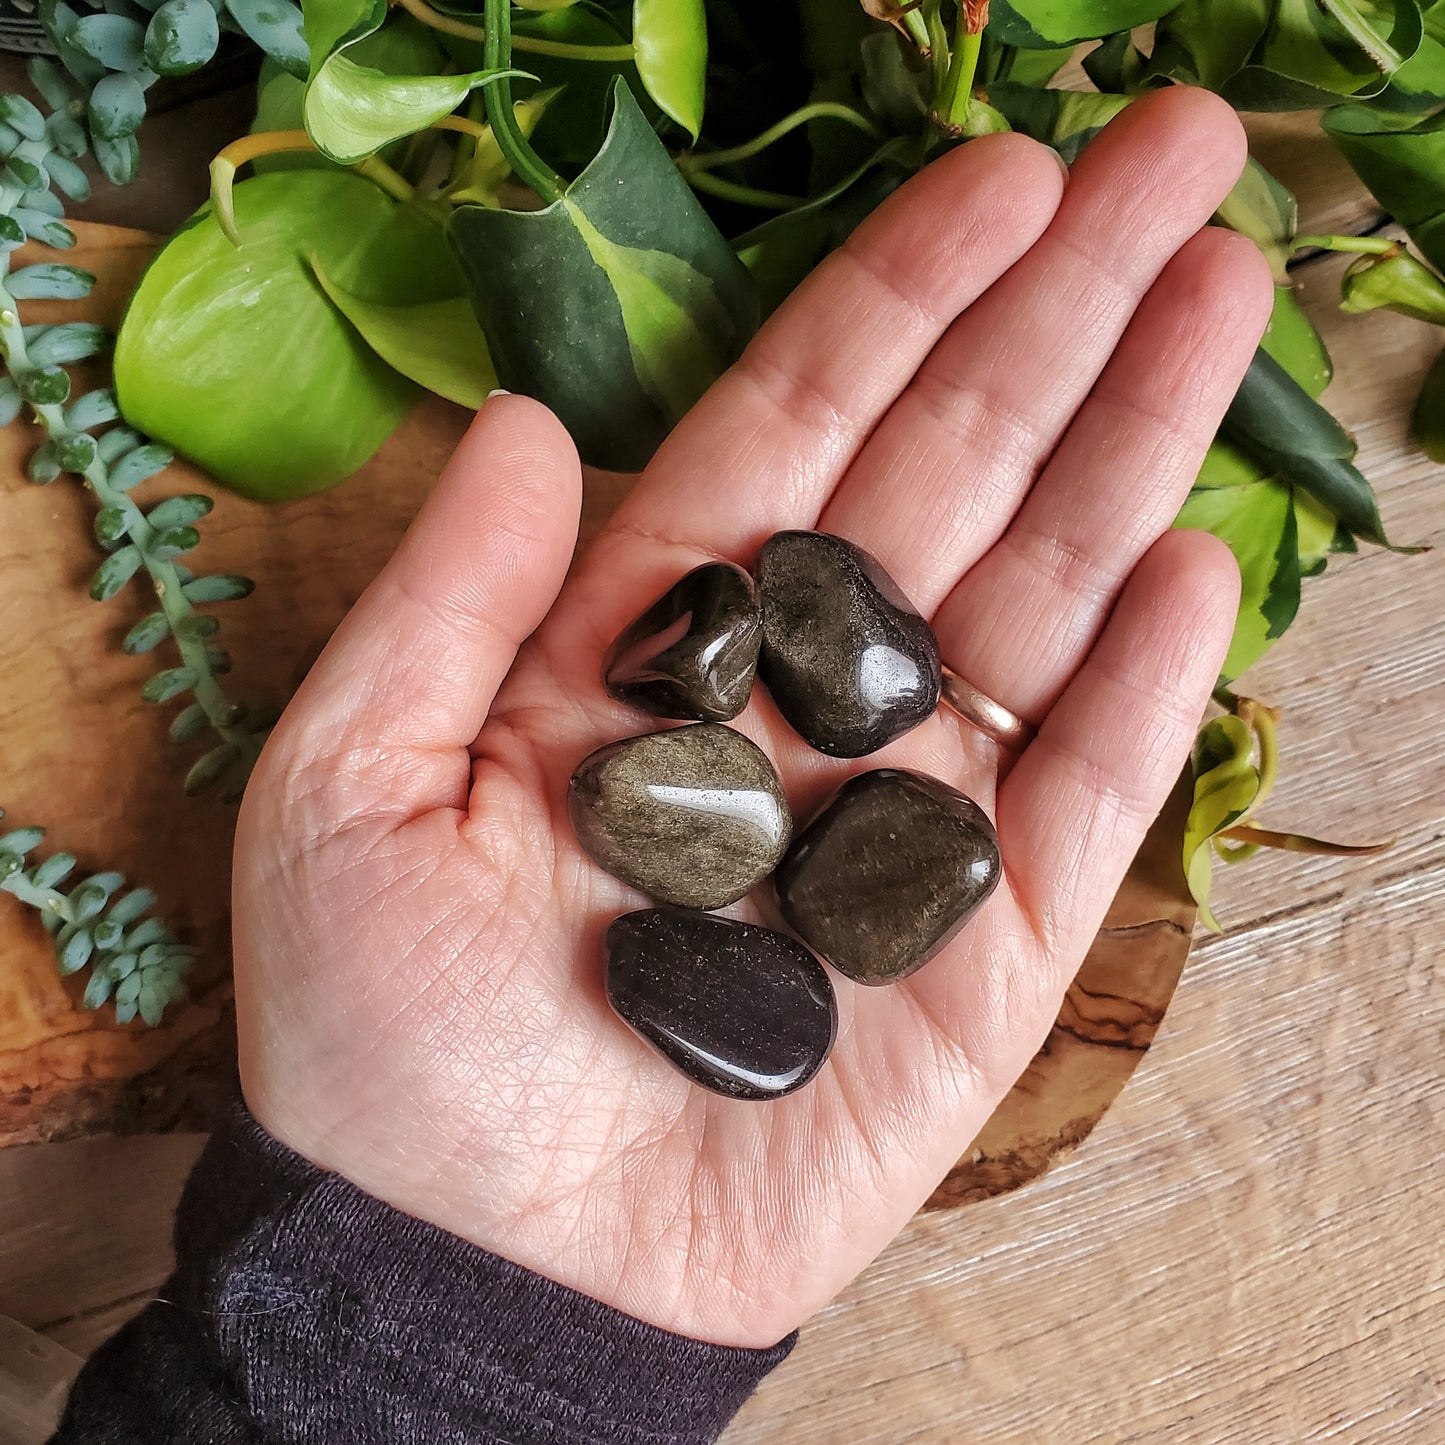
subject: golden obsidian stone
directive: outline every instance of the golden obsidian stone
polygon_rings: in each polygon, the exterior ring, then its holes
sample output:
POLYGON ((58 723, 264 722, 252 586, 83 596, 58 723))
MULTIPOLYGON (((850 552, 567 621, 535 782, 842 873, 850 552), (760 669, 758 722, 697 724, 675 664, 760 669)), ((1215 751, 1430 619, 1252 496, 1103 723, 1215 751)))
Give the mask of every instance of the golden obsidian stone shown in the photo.
POLYGON ((680 908, 658 908, 629 913, 612 922, 605 937, 607 999, 623 1020, 694 1082, 737 1099, 762 1100, 780 1097, 804 1085, 825 1062, 837 1031, 836 1001, 824 968, 805 948, 790 937, 765 928, 680 908))
POLYGON ((825 533, 792 531, 775 534, 763 545, 756 566, 763 634, 759 671, 783 717, 814 748, 832 756, 855 757, 872 753, 919 724, 937 709, 942 675, 939 649, 934 633, 875 558, 853 544, 825 533))
POLYGON ((995 829, 978 804, 940 781, 902 770, 881 768, 851 778, 793 844, 774 877, 783 917, 806 943, 842 973, 862 984, 893 983, 918 969, 950 942, 985 901, 1001 877, 1001 861, 995 829))
POLYGON ((703 723, 621 740, 591 753, 574 772, 568 795, 569 814, 581 846, 603 868, 660 902, 695 908, 719 908, 738 899, 769 874, 782 856, 791 837, 792 817, 780 779, 767 756, 743 735, 721 724, 703 723))
POLYGON ((756 671, 761 634, 760 611, 753 580, 745 570, 731 563, 717 562, 694 568, 634 620, 615 640, 604 661, 604 682, 611 696, 656 717, 706 721, 727 721, 742 711, 748 702, 756 671))

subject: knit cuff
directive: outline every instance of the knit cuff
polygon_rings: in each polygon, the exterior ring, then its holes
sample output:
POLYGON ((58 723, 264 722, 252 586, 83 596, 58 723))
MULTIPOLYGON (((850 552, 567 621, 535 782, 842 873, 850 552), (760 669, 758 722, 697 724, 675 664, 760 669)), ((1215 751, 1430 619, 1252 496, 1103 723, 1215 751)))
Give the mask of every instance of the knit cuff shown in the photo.
POLYGON ((379 1202, 337 1175, 324 1173, 266 1134, 239 1103, 211 1139, 187 1187, 177 1218, 178 1268, 170 1298, 213 1334, 221 1368, 235 1397, 269 1440, 500 1441, 545 1445, 691 1445, 714 1440, 761 1379, 791 1351, 796 1335, 765 1351, 723 1347, 680 1336, 646 1324, 379 1202))

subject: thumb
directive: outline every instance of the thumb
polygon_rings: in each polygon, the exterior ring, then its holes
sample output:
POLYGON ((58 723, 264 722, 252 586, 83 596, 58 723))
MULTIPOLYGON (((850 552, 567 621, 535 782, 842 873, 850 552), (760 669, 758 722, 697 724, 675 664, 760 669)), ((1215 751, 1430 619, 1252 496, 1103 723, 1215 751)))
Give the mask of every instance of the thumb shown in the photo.
POLYGON ((466 750, 476 737, 519 646, 546 616, 562 584, 575 546, 581 502, 580 466, 572 441, 550 410, 528 398, 501 393, 486 401, 393 556, 344 619, 285 713, 266 751, 280 753, 288 770, 320 768, 338 813, 362 810, 374 814, 457 805, 465 800, 469 765, 466 750))

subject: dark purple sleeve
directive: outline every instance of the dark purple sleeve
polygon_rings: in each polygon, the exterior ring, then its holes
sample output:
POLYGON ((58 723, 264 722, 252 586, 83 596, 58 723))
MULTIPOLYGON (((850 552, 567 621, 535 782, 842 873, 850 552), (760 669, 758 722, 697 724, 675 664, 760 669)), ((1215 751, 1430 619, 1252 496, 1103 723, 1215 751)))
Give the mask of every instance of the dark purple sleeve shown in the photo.
POLYGON ((340 1177, 322 1172, 267 1135, 239 1105, 209 1142, 188 1183, 176 1216, 177 1269, 156 1300, 91 1357, 75 1385, 55 1441, 63 1445, 159 1445, 182 1441, 220 1445, 343 1442, 347 1445, 460 1445, 483 1441, 536 1445, 686 1445, 713 1440, 768 1371, 787 1356, 795 1336, 766 1351, 726 1348, 667 1333, 555 1283, 369 1197, 340 1177))

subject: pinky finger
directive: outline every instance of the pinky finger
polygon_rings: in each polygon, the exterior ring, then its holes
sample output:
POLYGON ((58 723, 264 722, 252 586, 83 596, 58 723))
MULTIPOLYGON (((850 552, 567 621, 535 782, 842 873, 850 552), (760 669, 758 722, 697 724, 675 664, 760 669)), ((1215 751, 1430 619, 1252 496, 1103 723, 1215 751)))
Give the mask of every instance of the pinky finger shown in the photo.
POLYGON ((1158 540, 1134 570, 1101 636, 998 793, 999 841, 1016 900, 1044 945, 1064 958, 1077 959, 1093 936, 1130 863, 1179 774, 1228 647, 1238 600, 1239 579, 1235 563, 1223 544, 1204 533, 1174 530, 1158 540))

